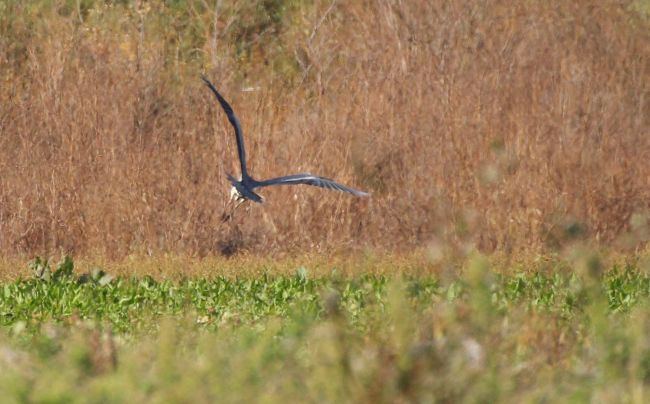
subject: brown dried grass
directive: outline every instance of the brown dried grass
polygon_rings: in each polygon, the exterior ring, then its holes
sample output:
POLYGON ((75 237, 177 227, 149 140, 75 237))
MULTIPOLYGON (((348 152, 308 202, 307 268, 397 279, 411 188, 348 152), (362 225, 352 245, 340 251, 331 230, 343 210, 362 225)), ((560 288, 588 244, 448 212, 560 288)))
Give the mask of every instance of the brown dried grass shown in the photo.
POLYGON ((432 243, 507 252, 556 248, 573 236, 610 244, 634 230, 641 234, 632 245, 647 238, 647 214, 650 210, 650 107, 648 102, 650 39, 647 16, 634 10, 635 2, 591 0, 568 2, 408 1, 316 2, 288 7, 280 21, 247 22, 255 1, 207 8, 205 2, 190 1, 181 15, 156 2, 75 10, 59 5, 37 8, 9 2, 1 23, 0 62, 0 252, 5 255, 48 254, 58 250, 79 254, 101 253, 116 258, 135 252, 169 252, 203 255, 238 252, 291 252, 374 248, 402 251, 432 243), (241 210, 233 223, 220 223, 229 187, 224 173, 237 173, 234 136, 222 112, 198 78, 204 70, 233 105, 244 126, 252 174, 261 178, 308 170, 371 192, 372 198, 358 199, 305 186, 262 190, 268 202, 241 210), (630 228, 632 215, 640 225, 630 228))

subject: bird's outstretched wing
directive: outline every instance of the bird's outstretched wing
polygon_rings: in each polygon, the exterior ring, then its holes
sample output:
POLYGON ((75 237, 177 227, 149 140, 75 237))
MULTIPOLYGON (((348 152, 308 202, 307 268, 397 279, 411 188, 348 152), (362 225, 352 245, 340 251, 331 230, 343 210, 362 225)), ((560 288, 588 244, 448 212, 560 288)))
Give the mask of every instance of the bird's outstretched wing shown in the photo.
POLYGON ((248 176, 246 165, 246 157, 243 136, 242 130, 239 121, 232 108, 216 89, 212 83, 202 74, 201 78, 211 90, 217 99, 227 116, 235 131, 239 158, 241 166, 242 179, 247 178, 248 176))
POLYGON ((370 195, 367 193, 353 189, 338 183, 330 179, 305 173, 306 174, 299 174, 284 176, 256 182, 255 187, 263 187, 275 185, 281 185, 304 184, 348 193, 360 197, 370 195))

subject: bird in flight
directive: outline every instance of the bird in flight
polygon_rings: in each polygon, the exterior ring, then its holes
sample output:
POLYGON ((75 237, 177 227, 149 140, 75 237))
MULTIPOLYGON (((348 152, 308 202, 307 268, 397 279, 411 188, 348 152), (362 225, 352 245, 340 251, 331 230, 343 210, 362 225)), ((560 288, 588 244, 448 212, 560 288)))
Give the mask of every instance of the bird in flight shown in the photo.
POLYGON ((232 185, 231 192, 231 201, 236 204, 232 211, 229 215, 224 215, 224 221, 232 217, 232 214, 237 207, 247 200, 251 200, 258 203, 263 203, 263 198, 254 192, 254 189, 259 188, 276 185, 285 185, 304 184, 349 193, 358 197, 368 196, 368 193, 353 189, 327 178, 306 173, 296 174, 278 177, 260 181, 253 179, 248 173, 246 165, 246 156, 242 130, 239 121, 232 108, 217 90, 214 86, 205 76, 201 76, 202 79, 213 93, 224 111, 234 129, 237 143, 238 154, 241 167, 241 175, 239 180, 228 174, 227 176, 232 185))

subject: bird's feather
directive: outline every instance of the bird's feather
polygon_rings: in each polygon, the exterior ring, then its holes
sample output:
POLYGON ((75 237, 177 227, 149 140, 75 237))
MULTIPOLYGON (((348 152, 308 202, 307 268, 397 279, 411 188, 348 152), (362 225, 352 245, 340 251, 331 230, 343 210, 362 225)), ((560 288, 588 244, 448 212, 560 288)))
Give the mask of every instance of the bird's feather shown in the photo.
POLYGON ((202 79, 214 94, 227 116, 235 131, 239 158, 241 166, 242 179, 246 179, 249 177, 247 172, 246 163, 246 158, 243 135, 240 123, 232 108, 228 103, 216 89, 212 83, 204 76, 201 76, 202 79))
POLYGON ((304 184, 349 193, 356 196, 368 196, 368 193, 356 190, 336 182, 333 180, 328 178, 317 176, 307 173, 297 174, 273 178, 271 179, 256 182, 254 187, 263 187, 277 185, 281 185, 304 184))

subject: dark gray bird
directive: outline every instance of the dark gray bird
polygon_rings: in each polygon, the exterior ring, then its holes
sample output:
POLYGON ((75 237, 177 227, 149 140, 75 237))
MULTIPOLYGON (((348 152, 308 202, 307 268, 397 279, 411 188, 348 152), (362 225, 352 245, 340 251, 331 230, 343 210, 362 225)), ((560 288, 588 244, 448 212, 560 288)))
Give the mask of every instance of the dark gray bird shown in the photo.
POLYGON ((255 180, 248 174, 246 164, 246 156, 241 126, 232 108, 216 89, 212 83, 204 76, 201 76, 203 80, 213 93, 222 107, 234 129, 236 137, 239 158, 241 166, 241 176, 239 180, 228 174, 228 178, 232 185, 231 192, 231 200, 238 204, 235 208, 245 201, 250 200, 259 203, 263 203, 263 198, 254 192, 254 189, 274 185, 282 185, 305 184, 338 191, 346 192, 358 197, 368 196, 368 193, 356 190, 343 185, 324 177, 317 176, 307 173, 296 174, 279 177, 261 181, 255 180))

